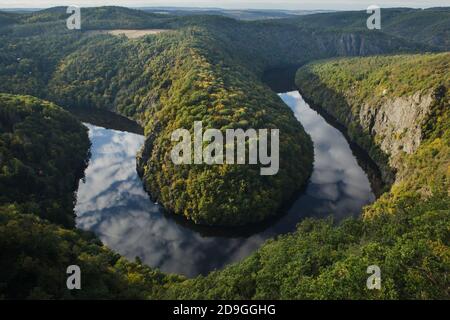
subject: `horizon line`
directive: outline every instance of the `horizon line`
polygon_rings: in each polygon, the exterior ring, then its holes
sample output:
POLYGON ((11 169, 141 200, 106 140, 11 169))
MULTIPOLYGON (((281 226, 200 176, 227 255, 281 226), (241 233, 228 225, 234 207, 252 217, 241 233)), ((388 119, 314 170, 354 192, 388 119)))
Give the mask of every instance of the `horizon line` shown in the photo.
MULTIPOLYGON (((114 5, 88 5, 86 6, 78 6, 81 8, 90 8, 113 7, 119 7, 133 9, 164 9, 171 10, 175 9, 184 10, 215 10, 238 11, 246 11, 250 10, 259 11, 293 11, 291 12, 300 11, 343 11, 341 12, 350 11, 363 11, 367 9, 359 9, 355 8, 351 9, 333 9, 329 8, 303 9, 287 9, 279 8, 281 9, 269 8, 254 8, 250 7, 244 8, 228 8, 212 6, 200 6, 202 7, 194 6, 136 6, 114 5)), ((66 5, 55 5, 57 6, 39 7, 26 6, 22 7, 0 7, 0 10, 36 10, 36 11, 49 9, 53 8, 64 7, 69 7, 66 5)), ((450 8, 450 6, 431 6, 415 7, 411 6, 407 7, 391 6, 393 7, 385 6, 380 6, 381 9, 412 9, 423 10, 437 8, 450 8)))

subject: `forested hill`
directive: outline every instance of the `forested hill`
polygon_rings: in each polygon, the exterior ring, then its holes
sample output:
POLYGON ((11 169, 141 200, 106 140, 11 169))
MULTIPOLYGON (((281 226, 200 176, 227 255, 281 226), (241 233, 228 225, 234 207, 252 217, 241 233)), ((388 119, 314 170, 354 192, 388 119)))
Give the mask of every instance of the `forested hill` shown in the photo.
MULTIPOLYGON (((291 19, 245 22, 218 16, 180 16, 161 15, 119 7, 83 8, 82 13, 82 28, 80 32, 67 30, 65 9, 61 7, 25 14, 0 13, 0 91, 15 93, 25 93, 48 98, 47 85, 56 69, 69 54, 82 51, 84 45, 92 45, 101 40, 101 36, 92 37, 90 31, 106 29, 145 29, 152 28, 177 30, 197 27, 209 35, 198 39, 210 50, 224 50, 245 67, 260 76, 265 69, 286 65, 301 65, 312 60, 337 56, 354 56, 406 52, 439 50, 443 48, 426 40, 434 37, 436 27, 448 30, 448 10, 442 9, 431 17, 427 11, 414 12, 427 27, 420 30, 421 39, 411 39, 400 34, 407 32, 417 24, 400 24, 405 18, 411 20, 409 11, 383 10, 384 14, 392 17, 391 22, 401 32, 367 31, 363 17, 367 17, 366 12, 318 14, 291 19), (316 21, 324 21, 319 25, 316 21)), ((165 37, 165 35, 158 35, 153 38, 165 37)), ((120 62, 124 57, 116 57, 120 62)), ((118 108, 109 104, 109 108, 118 108)))
MULTIPOLYGON (((414 9, 403 8, 395 9, 382 9, 381 32, 398 37, 419 43, 422 43, 445 50, 450 50, 450 8, 444 8, 414 9)), ((365 31, 368 14, 364 11, 356 11, 354 12, 336 12, 302 16, 302 17, 280 20, 280 22, 292 24, 303 28, 319 30, 340 31, 344 30, 349 31, 365 31)))
POLYGON ((426 135, 427 117, 433 112, 431 102, 438 96, 444 94, 449 85, 450 53, 437 54, 379 57, 360 59, 342 59, 326 63, 320 62, 307 65, 298 71, 296 83, 312 104, 316 104, 325 110, 346 127, 351 138, 362 146, 378 164, 386 180, 393 182, 395 170, 401 170, 403 164, 402 157, 403 153, 414 153, 426 135))
MULTIPOLYGON (((120 7, 102 7, 98 8, 83 8, 83 30, 110 29, 139 29, 152 28, 175 29, 188 26, 199 25, 210 25, 229 21, 235 26, 258 26, 263 29, 270 29, 276 25, 292 25, 303 30, 342 32, 348 32, 367 31, 366 22, 368 15, 365 11, 319 13, 266 21, 238 22, 231 18, 204 14, 184 15, 159 14, 150 12, 120 7)), ((449 50, 449 44, 450 8, 413 9, 404 8, 382 9, 382 28, 380 32, 414 42, 426 44, 432 47, 449 50)), ((33 24, 35 29, 39 30, 43 27, 51 26, 55 28, 64 29, 67 16, 66 7, 56 7, 36 12, 19 14, 9 13, 0 13, 0 27, 12 24, 17 24, 15 28, 8 29, 8 32, 21 30, 18 26, 32 32, 32 28, 25 28, 33 24)))
MULTIPOLYGON (((387 157, 384 168, 398 170, 393 189, 365 211, 365 219, 351 220, 337 227, 326 221, 307 221, 301 224, 297 232, 270 242, 241 263, 193 280, 167 276, 137 264, 131 264, 100 245, 91 235, 61 227, 73 225, 73 183, 84 160, 87 148, 86 132, 70 115, 54 105, 29 97, 1 96, 1 132, 2 172, 1 239, 1 295, 8 297, 65 297, 64 267, 74 261, 88 271, 84 279, 92 286, 83 290, 80 297, 277 298, 448 298, 448 207, 449 116, 448 101, 448 54, 336 60, 307 65, 298 72, 298 84, 306 97, 330 111, 357 136, 361 131, 366 139, 358 141, 376 160, 387 157), (376 263, 383 268, 384 290, 370 293, 365 290, 366 267, 376 263), (390 102, 403 106, 403 122, 377 122, 376 114, 396 115, 389 110, 390 102), (428 111, 420 123, 408 122, 407 103, 416 101, 428 111), (371 103, 360 110, 362 98, 370 98, 371 103), (390 149, 381 143, 387 139, 396 148, 390 149), (17 187, 16 183, 30 180, 29 184, 17 187), (418 139, 407 140, 411 132, 418 139), (64 133, 64 125, 72 129, 64 133)), ((145 128, 147 139, 139 161, 139 169, 150 193, 168 208, 199 223, 235 225, 258 221, 269 216, 305 183, 311 170, 312 158, 311 141, 291 112, 259 78, 265 69, 282 65, 302 65, 316 59, 444 50, 448 46, 448 9, 412 10, 384 10, 386 30, 368 31, 365 27, 366 13, 335 13, 272 21, 245 22, 217 16, 174 17, 115 7, 83 9, 85 20, 81 31, 67 31, 63 7, 30 14, 0 14, 0 92, 35 95, 56 102, 64 107, 105 108, 138 120, 145 128), (180 127, 191 129, 194 120, 202 120, 208 128, 280 128, 281 171, 275 177, 260 177, 258 168, 250 166, 174 166, 166 160, 170 149, 169 132, 180 127), (158 28, 172 31, 137 39, 95 34, 92 30, 158 28), (419 21, 412 30, 407 31, 405 21, 419 21)))
MULTIPOLYGON (((316 16, 322 19, 337 17, 336 27, 310 27, 307 17, 286 20, 246 22, 215 16, 172 17, 115 7, 86 9, 85 30, 67 31, 63 9, 58 8, 30 14, 0 14, 0 92, 35 95, 56 102, 65 108, 79 107, 108 109, 138 120, 145 127, 146 143, 139 160, 139 169, 147 188, 164 206, 198 223, 235 225, 259 221, 268 217, 306 182, 312 165, 312 143, 294 115, 260 79, 264 70, 281 65, 302 65, 317 59, 350 56, 380 55, 443 50, 434 37, 434 28, 445 28, 448 10, 415 11, 416 18, 428 21, 419 38, 405 29, 412 11, 384 10, 392 13, 390 32, 366 30, 362 14, 344 13, 316 16), (256 166, 174 166, 168 159, 170 132, 180 128, 190 129, 197 119, 212 128, 280 128, 280 172, 277 176, 263 177, 256 166), (163 28, 171 31, 136 39, 90 32, 107 28, 163 28), (338 17, 347 14, 349 26, 338 17)), ((448 153, 449 116, 448 98, 448 54, 338 60, 307 65, 298 73, 299 85, 307 97, 326 107, 330 98, 337 97, 341 113, 349 115, 360 106, 359 94, 371 95, 371 87, 378 87, 372 106, 386 105, 382 114, 389 114, 386 98, 399 99, 390 89, 429 88, 428 84, 442 83, 424 95, 429 108, 423 130, 412 129, 424 135, 409 145, 404 143, 405 127, 379 126, 380 131, 369 132, 368 146, 387 151, 379 141, 386 133, 396 147, 397 179, 392 190, 367 209, 365 219, 351 220, 337 227, 326 221, 307 221, 301 224, 297 232, 270 242, 241 263, 203 277, 187 281, 178 277, 169 277, 138 264, 130 264, 81 232, 62 228, 71 225, 66 204, 73 198, 68 181, 58 179, 65 170, 76 174, 75 165, 68 169, 60 163, 71 154, 86 155, 85 132, 69 115, 53 105, 31 98, 4 96, 1 101, 7 111, 1 114, 4 159, 11 159, 3 172, 6 195, 0 208, 2 252, 0 293, 7 297, 66 297, 58 275, 65 274, 62 268, 74 260, 89 274, 87 281, 92 285, 78 297, 275 298, 448 298, 448 153), (372 263, 383 267, 384 290, 368 292, 365 288, 366 267, 372 263), (24 201, 25 191, 41 188, 51 201, 47 203, 36 193, 31 204, 24 201), (36 150, 41 145, 56 162, 41 163, 36 150), (14 186, 25 181, 9 177, 32 177, 30 186, 14 186), (327 94, 315 99, 313 85, 327 94), (61 132, 61 125, 72 124, 73 131, 61 132), (360 74, 352 69, 355 63, 365 67, 360 74), (65 191, 60 195, 51 187, 60 185, 65 191), (29 133, 37 134, 30 149, 29 133), (21 110, 23 118, 16 116, 14 109, 21 110), (51 151, 71 148, 65 153, 51 151), (74 145, 67 144, 71 133, 74 145), (412 73, 420 78, 407 78, 412 73), (402 71, 390 73, 390 68, 402 71), (341 87, 348 82, 352 87, 341 87)), ((370 127, 372 113, 369 104, 364 114, 370 127)), ((341 121, 351 129, 359 123, 341 121)))
POLYGON ((71 228, 75 225, 73 207, 75 199, 73 192, 83 174, 87 161, 87 153, 89 146, 86 129, 81 126, 76 119, 67 112, 53 104, 28 96, 16 96, 0 94, 0 158, 1 162, 0 181, 0 205, 7 203, 15 203, 26 211, 33 211, 41 217, 71 228))
POLYGON ((67 112, 54 104, 31 97, 0 94, 0 272, 0 299, 117 299, 144 298, 156 294, 165 283, 182 279, 175 276, 167 276, 140 264, 130 262, 103 246, 94 235, 75 229, 73 209, 76 189, 88 160, 89 141, 86 128, 67 112), (83 271, 83 290, 66 290, 66 267, 73 264, 81 267, 83 271))
POLYGON ((257 222, 277 213, 279 208, 306 183, 311 170, 312 160, 312 144, 301 126, 287 106, 259 80, 265 69, 282 64, 297 65, 314 59, 337 56, 378 54, 421 50, 428 47, 378 32, 337 32, 304 30, 299 27, 277 22, 242 22, 227 18, 214 16, 170 17, 117 7, 89 8, 82 12, 84 19, 82 31, 70 31, 66 29, 62 7, 19 16, 20 23, 3 27, 0 69, 0 91, 31 94, 51 100, 65 107, 105 108, 138 120, 146 130, 147 140, 139 162, 139 170, 151 195, 171 211, 181 214, 197 223, 220 225, 238 225, 257 222), (222 129, 280 128, 280 171, 274 176, 259 176, 259 165, 228 166, 175 166, 168 160, 171 147, 170 132, 181 127, 190 130, 195 120, 203 122, 204 126, 222 129), (172 31, 135 40, 107 35, 93 35, 89 30, 111 28, 168 28, 172 31))
POLYGON ((365 134, 374 139, 364 148, 381 147, 397 169, 395 185, 374 203, 364 208, 362 218, 348 220, 336 227, 331 220, 308 220, 300 223, 296 232, 270 241, 244 261, 208 275, 173 285, 166 292, 165 298, 232 299, 449 299, 450 251, 449 247, 450 203, 450 100, 450 53, 433 55, 404 55, 388 57, 350 58, 314 63, 301 68, 297 75, 297 84, 306 98, 330 112, 343 122, 350 131, 367 123, 365 134), (382 271, 382 290, 368 290, 366 286, 368 265, 378 265, 382 271), (382 145, 385 140, 395 141, 390 152, 382 145), (366 113, 373 116, 372 123, 357 115, 366 113), (418 144, 410 143, 416 135, 415 129, 420 131, 418 144), (364 111, 368 106, 370 112, 364 111))
MULTIPOLYGON (((164 14, 156 14, 128 8, 111 6, 109 7, 87 8, 82 8, 82 28, 85 30, 110 29, 118 28, 127 29, 162 28, 167 28, 179 21, 177 17, 164 14)), ((55 31, 59 29, 63 31, 66 25, 66 19, 70 15, 66 13, 67 7, 55 7, 30 13, 24 13, 20 14, 8 13, 7 19, 14 18, 18 28, 14 28, 7 30, 17 32, 25 29, 30 30, 27 26, 33 25, 39 29, 42 27, 51 28, 55 31)))
POLYGON ((18 16, 14 14, 3 12, 0 11, 0 28, 9 25, 13 24, 18 23, 18 16))
MULTIPOLYGON (((78 171, 79 166, 83 166, 88 143, 85 129, 66 112, 51 104, 29 97, 0 95, 1 158, 6 160, 7 166, 0 174, 2 193, 10 195, 0 203, 0 271, 0 295, 5 298, 159 298, 285 299, 448 299, 449 239, 450 176, 448 171, 450 150, 450 119, 448 71, 449 65, 448 54, 356 59, 349 59, 309 65, 298 72, 299 86, 308 76, 315 85, 345 93, 349 88, 356 93, 350 101, 349 111, 358 109, 358 98, 367 93, 369 83, 376 82, 381 86, 394 89, 388 94, 375 96, 372 101, 374 108, 378 108, 378 102, 419 91, 433 93, 429 106, 431 111, 422 122, 424 137, 413 152, 401 154, 403 166, 399 169, 397 182, 390 191, 364 210, 364 218, 351 219, 335 227, 332 221, 308 220, 301 223, 296 232, 270 241, 244 261, 204 277, 188 280, 181 277, 164 275, 138 263, 131 263, 104 247, 92 236, 81 231, 66 229, 57 225, 58 220, 72 211, 59 200, 73 196, 74 187, 68 183, 62 198, 56 198, 44 188, 41 193, 45 199, 52 199, 54 216, 42 216, 40 208, 48 206, 37 198, 35 206, 24 203, 25 196, 10 178, 17 174, 36 175, 50 185, 61 185, 60 179, 78 171), (65 148, 64 152, 53 153, 45 166, 30 150, 25 153, 20 150, 42 146, 27 143, 27 139, 41 139, 39 132, 46 132, 46 148, 52 150, 54 145, 65 148), (66 291, 65 286, 65 267, 73 262, 83 269, 83 290, 66 291), (374 263, 382 268, 382 290, 367 290, 365 285, 367 277, 366 268, 374 263), (60 157, 73 157, 73 168, 54 167, 51 163, 60 163, 60 157), (377 70, 378 63, 395 70, 389 78, 382 80, 384 75, 377 70), (352 71, 356 63, 365 67, 361 70, 367 75, 367 80, 361 82, 358 74, 352 71), (336 78, 347 78, 350 87, 342 87, 336 78), (415 65, 418 78, 408 79, 411 74, 411 65, 415 65), (58 130, 70 124, 71 130, 58 130)), ((304 92, 307 97, 314 98, 306 87, 304 92)), ((327 99, 315 102, 328 105, 327 99)))

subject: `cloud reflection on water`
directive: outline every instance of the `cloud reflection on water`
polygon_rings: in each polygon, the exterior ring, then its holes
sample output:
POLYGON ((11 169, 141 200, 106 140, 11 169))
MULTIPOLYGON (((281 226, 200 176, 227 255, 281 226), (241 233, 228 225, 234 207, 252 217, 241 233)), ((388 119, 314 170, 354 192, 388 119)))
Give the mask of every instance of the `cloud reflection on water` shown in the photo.
POLYGON ((76 206, 77 226, 82 229, 94 231, 106 245, 125 256, 133 260, 137 255, 148 265, 159 268, 166 272, 172 272, 193 276, 206 273, 230 263, 243 259, 259 247, 267 239, 276 235, 294 230, 297 223, 305 217, 324 217, 333 212, 337 220, 358 214, 362 206, 374 200, 367 177, 357 163, 346 140, 340 132, 326 123, 324 119, 305 104, 298 92, 279 95, 292 109, 314 141, 315 157, 314 170, 305 193, 299 196, 287 214, 282 217, 268 229, 248 237, 234 237, 205 236, 180 224, 164 215, 160 207, 150 201, 136 172, 136 154, 144 142, 144 137, 135 134, 107 129, 87 124, 92 145, 92 156, 85 174, 85 181, 80 183, 76 206))

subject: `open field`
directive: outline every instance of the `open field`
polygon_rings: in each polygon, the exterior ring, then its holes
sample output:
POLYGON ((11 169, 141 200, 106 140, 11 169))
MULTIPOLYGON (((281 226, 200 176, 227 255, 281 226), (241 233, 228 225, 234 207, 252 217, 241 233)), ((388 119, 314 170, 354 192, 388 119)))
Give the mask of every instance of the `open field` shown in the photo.
POLYGON ((132 39, 139 38, 148 35, 153 35, 168 31, 170 30, 162 29, 129 29, 131 30, 125 29, 117 29, 115 30, 100 30, 88 31, 92 34, 109 34, 118 36, 121 35, 125 35, 127 38, 132 39))

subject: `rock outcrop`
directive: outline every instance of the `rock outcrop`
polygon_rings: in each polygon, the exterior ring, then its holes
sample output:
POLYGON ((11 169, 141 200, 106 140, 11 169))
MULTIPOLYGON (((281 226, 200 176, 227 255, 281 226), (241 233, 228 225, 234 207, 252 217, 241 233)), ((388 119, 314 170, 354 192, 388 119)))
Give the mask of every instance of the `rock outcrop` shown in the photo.
POLYGON ((447 87, 444 74, 450 57, 449 53, 423 55, 408 55, 388 57, 359 58, 343 59, 307 65, 297 72, 296 83, 304 97, 314 108, 325 111, 346 128, 350 138, 368 152, 379 168, 385 183, 391 184, 398 180, 395 175, 402 167, 403 155, 410 155, 417 151, 425 137, 428 123, 433 114, 435 106, 442 105, 442 94, 438 93, 447 87), (419 65, 421 69, 419 73, 414 72, 419 65))
POLYGON ((414 95, 405 97, 389 98, 384 101, 377 106, 369 104, 364 104, 360 109, 358 121, 363 129, 368 132, 371 136, 375 137, 376 143, 380 146, 381 150, 393 158, 402 151, 411 154, 416 151, 420 144, 423 136, 423 126, 427 118, 430 113, 433 100, 431 93, 424 94, 417 91, 414 95))

